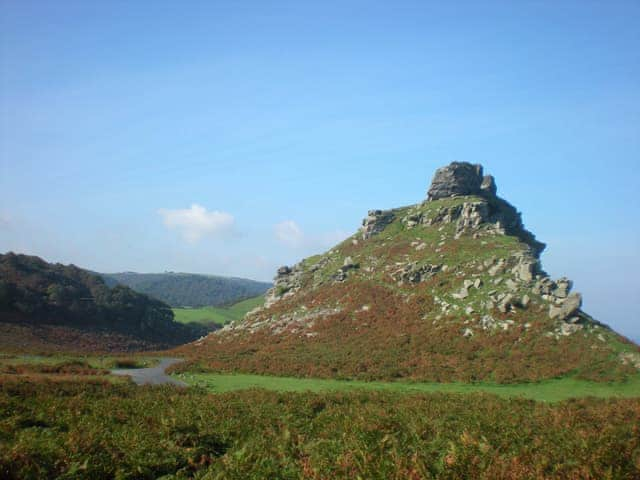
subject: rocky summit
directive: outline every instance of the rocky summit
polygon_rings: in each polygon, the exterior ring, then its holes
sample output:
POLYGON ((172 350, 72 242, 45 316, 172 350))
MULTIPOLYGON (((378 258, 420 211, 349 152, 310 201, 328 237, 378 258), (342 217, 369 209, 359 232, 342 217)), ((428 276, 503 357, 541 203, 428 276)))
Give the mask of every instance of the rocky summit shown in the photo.
POLYGON ((486 194, 495 196, 496 192, 495 180, 492 176, 483 176, 483 167, 478 164, 473 165, 465 162, 453 162, 448 166, 438 169, 435 174, 428 192, 428 200, 435 200, 462 195, 481 195, 486 194))
POLYGON ((278 269, 273 288, 267 292, 265 305, 240 320, 184 348, 205 368, 286 375, 344 378, 514 382, 540 380, 569 374, 600 381, 624 378, 640 368, 639 348, 582 311, 582 295, 572 291, 573 283, 566 278, 552 279, 544 270, 539 259, 545 245, 526 229, 516 208, 498 196, 495 178, 484 174, 482 166, 457 161, 436 171, 424 202, 399 208, 370 210, 358 231, 329 251, 278 269))

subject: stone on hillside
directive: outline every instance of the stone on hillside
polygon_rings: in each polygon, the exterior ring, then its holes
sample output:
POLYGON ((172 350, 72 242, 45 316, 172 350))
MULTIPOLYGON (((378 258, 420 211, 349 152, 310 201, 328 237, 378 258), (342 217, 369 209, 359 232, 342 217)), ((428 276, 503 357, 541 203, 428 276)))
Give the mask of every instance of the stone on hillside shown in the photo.
POLYGON ((426 280, 432 277, 442 269, 441 265, 433 265, 429 264, 421 265, 416 262, 413 262, 403 266, 392 275, 395 280, 403 283, 406 282, 415 284, 426 280))
POLYGON ((264 307, 268 308, 282 298, 286 296, 290 296, 294 294, 300 289, 301 285, 300 281, 303 270, 301 264, 297 264, 293 268, 286 266, 282 266, 278 268, 273 287, 265 293, 265 300, 264 307))
POLYGON ((458 236, 466 230, 471 229, 475 229, 489 220, 489 205, 485 202, 465 202, 462 206, 456 226, 456 236, 458 236))
POLYGON ((489 315, 484 315, 481 319, 480 323, 481 325, 484 330, 496 328, 496 322, 494 318, 489 315))
POLYGON ((351 269, 357 268, 357 264, 353 261, 352 257, 348 256, 344 259, 343 266, 339 269, 345 272, 351 269))
POLYGON ((545 276, 546 277, 539 278, 536 282, 533 288, 533 292, 543 296, 550 295, 551 291, 555 288, 555 284, 550 278, 545 276))
POLYGON ((623 352, 619 354, 620 361, 625 365, 633 365, 636 369, 640 370, 640 354, 635 352, 623 352))
POLYGON ((579 310, 582 304, 582 296, 578 293, 572 293, 565 299, 558 304, 554 304, 550 305, 549 316, 552 319, 565 320, 570 317, 579 310))
POLYGON ((472 329, 468 328, 466 328, 463 333, 463 337, 468 338, 472 337, 474 334, 472 329))
POLYGON ((529 296, 525 294, 522 298, 520 304, 521 302, 522 307, 526 309, 529 305, 531 301, 531 300, 529 296))
POLYGON ((499 311, 503 313, 507 313, 511 308, 513 306, 515 297, 513 295, 509 294, 503 298, 498 306, 499 311))
POLYGON ((290 267, 286 266, 282 266, 278 268, 277 273, 277 277, 283 277, 289 275, 292 271, 290 267))
POLYGON ((475 165, 465 162, 454 162, 449 165, 438 169, 435 174, 428 192, 428 201, 455 196, 468 195, 480 195, 482 191, 481 187, 483 179, 483 170, 481 165, 475 165))
POLYGON ((567 278, 563 277, 556 282, 556 287, 553 293, 556 297, 561 298, 566 298, 571 290, 573 286, 573 282, 567 278))
POLYGON ((514 273, 518 279, 524 282, 529 282, 533 280, 536 267, 536 263, 531 259, 524 259, 520 262, 513 268, 512 273, 514 273))
POLYGON ((370 210, 367 217, 362 221, 362 239, 365 240, 381 232, 389 224, 394 220, 395 216, 393 212, 389 210, 384 211, 382 210, 370 210))
POLYGON ((491 175, 487 175, 483 177, 480 189, 485 192, 491 196, 495 196, 497 193, 497 186, 494 177, 491 175))
POLYGON ((568 336, 582 329, 583 327, 582 325, 565 323, 562 323, 559 328, 558 333, 563 336, 568 336))
POLYGON ((340 269, 332 277, 335 281, 340 282, 346 281, 347 275, 344 270, 340 269))
POLYGON ((468 289, 463 287, 460 291, 459 293, 453 293, 452 296, 453 297, 457 299, 464 299, 468 297, 469 295, 468 289))
POLYGON ((517 291, 518 289, 518 285, 515 281, 511 279, 507 279, 506 283, 505 283, 507 288, 511 291, 517 291))
POLYGON ((493 277, 504 272, 505 268, 505 263, 504 259, 500 259, 497 264, 493 265, 488 271, 489 275, 493 277))

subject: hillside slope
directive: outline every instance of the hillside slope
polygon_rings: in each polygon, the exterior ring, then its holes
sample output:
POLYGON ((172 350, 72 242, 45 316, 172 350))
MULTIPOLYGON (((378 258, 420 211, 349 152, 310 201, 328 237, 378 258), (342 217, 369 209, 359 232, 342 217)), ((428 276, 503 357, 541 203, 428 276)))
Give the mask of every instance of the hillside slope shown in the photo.
POLYGON ((176 321, 185 324, 192 324, 205 326, 210 331, 217 329, 230 322, 241 319, 250 311, 263 305, 265 297, 261 295, 244 300, 228 306, 220 307, 180 308, 174 308, 173 310, 176 321))
POLYGON ((567 375, 596 380, 620 379, 636 373, 640 363, 638 347, 581 311, 581 294, 571 292, 572 282, 567 279, 551 280, 538 261, 544 245, 525 229, 516 208, 497 196, 494 177, 483 176, 481 166, 458 162, 437 171, 424 203, 385 211, 371 210, 359 231, 324 254, 305 259, 293 267, 279 268, 274 287, 267 293, 265 307, 195 343, 179 349, 206 368, 283 375, 370 379, 405 379, 439 381, 486 381, 505 382, 532 381, 567 375))
POLYGON ((37 257, 8 253, 0 256, 0 347, 12 349, 35 348, 39 350, 57 349, 124 350, 172 346, 197 338, 196 332, 174 321, 172 312, 168 305, 120 285, 109 288, 100 277, 73 265, 50 264, 37 257))
POLYGON ((174 307, 194 307, 230 305, 242 300, 264 294, 273 285, 269 283, 233 277, 225 277, 183 273, 171 273, 145 274, 129 272, 109 274, 101 274, 107 283, 111 285, 121 284, 165 302, 174 307))

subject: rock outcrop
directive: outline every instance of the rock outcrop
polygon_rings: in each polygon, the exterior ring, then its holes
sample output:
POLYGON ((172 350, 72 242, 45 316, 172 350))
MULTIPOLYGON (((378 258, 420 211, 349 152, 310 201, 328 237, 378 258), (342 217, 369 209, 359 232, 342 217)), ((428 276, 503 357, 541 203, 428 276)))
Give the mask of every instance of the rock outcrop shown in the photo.
POLYGON ((299 264, 292 267, 284 266, 278 268, 276 277, 274 279, 274 286, 265 293, 265 308, 269 307, 285 296, 290 296, 294 294, 300 289, 301 285, 300 281, 303 271, 303 267, 299 264))
POLYGON ((495 233, 515 236, 530 247, 534 256, 538 257, 546 245, 538 241, 532 233, 525 229, 520 213, 510 204, 496 195, 497 189, 494 177, 490 175, 483 176, 483 166, 462 162, 454 162, 437 170, 428 191, 427 203, 446 198, 465 196, 478 197, 480 199, 467 201, 461 205, 446 206, 436 212, 434 216, 429 218, 408 218, 406 223, 410 226, 421 223, 429 225, 440 222, 449 223, 453 221, 457 222, 457 235, 461 235, 466 231, 473 231, 482 225, 491 226, 495 233))
POLYGON ((493 176, 483 176, 483 166, 476 164, 472 164, 465 162, 454 162, 449 165, 438 169, 435 174, 428 192, 427 197, 429 201, 455 196, 478 195, 486 195, 495 196, 497 189, 493 176))
POLYGON ((389 224, 394 220, 395 216, 391 210, 370 210, 367 217, 362 222, 362 239, 365 240, 379 233, 389 224))

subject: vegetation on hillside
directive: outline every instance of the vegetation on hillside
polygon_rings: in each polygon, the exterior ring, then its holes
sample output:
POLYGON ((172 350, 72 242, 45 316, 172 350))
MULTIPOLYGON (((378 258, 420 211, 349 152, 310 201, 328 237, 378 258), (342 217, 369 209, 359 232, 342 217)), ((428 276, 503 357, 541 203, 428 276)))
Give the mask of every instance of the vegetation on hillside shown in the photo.
POLYGON ((209 336, 195 347, 181 348, 179 352, 195 361, 200 369, 291 376, 374 380, 406 379, 415 381, 462 382, 486 381, 504 383, 531 381, 567 376, 599 381, 621 380, 636 373, 640 358, 638 347, 604 326, 592 321, 579 325, 571 335, 560 333, 558 322, 550 318, 548 303, 543 294, 533 294, 530 284, 514 281, 511 267, 491 272, 493 268, 530 255, 531 247, 517 235, 496 234, 491 225, 459 233, 456 224, 442 219, 465 204, 483 201, 475 196, 444 199, 394 210, 395 217, 379 234, 363 240, 361 233, 352 236, 326 253, 303 260, 287 275, 294 278, 287 284, 278 284, 267 296, 269 300, 264 309, 209 336), (489 306, 491 296, 511 297, 514 304, 503 310, 489 306), (425 218, 434 223, 411 227, 411 218, 425 218), (422 272, 428 272, 418 281, 412 280, 422 272), (464 290, 464 298, 455 297, 464 290))
POLYGON ((142 347, 147 343, 156 347, 183 343, 195 337, 193 330, 174 321, 171 309, 164 303, 119 284, 110 289, 100 277, 73 265, 50 264, 37 257, 10 253, 0 256, 0 311, 3 315, 0 330, 3 334, 0 344, 5 347, 14 348, 37 346, 54 348, 58 345, 81 349, 86 348, 108 349, 135 346, 142 347))
POLYGON ((196 324, 211 328, 217 328, 230 322, 242 319, 247 313, 255 308, 262 306, 264 302, 264 296, 260 295, 255 297, 244 300, 229 306, 219 307, 179 308, 173 308, 175 320, 181 323, 188 324, 196 324))
POLYGON ((233 304, 240 300, 262 295, 272 284, 239 278, 180 273, 142 274, 138 273, 126 272, 125 273, 101 274, 108 283, 125 285, 139 292, 146 294, 162 301, 174 307, 186 307, 223 306, 233 304))
POLYGON ((0 382, 0 478, 25 480, 54 478, 93 479, 177 479, 186 478, 373 479, 514 479, 547 478, 616 479, 635 478, 640 468, 640 401, 583 399, 553 404, 483 395, 428 394, 410 395, 376 392, 328 393, 277 393, 258 390, 212 395, 201 390, 113 385, 97 378, 87 382, 0 382))

